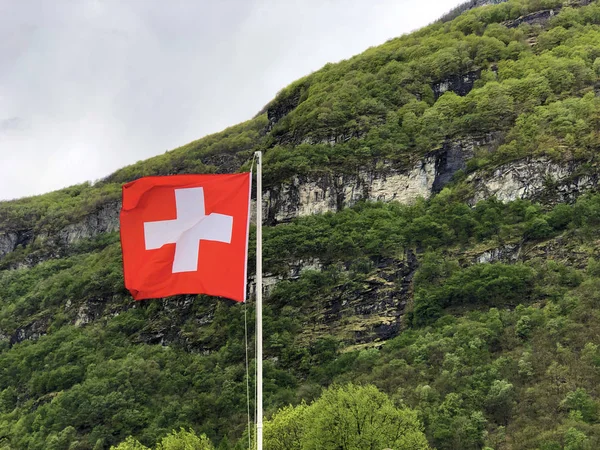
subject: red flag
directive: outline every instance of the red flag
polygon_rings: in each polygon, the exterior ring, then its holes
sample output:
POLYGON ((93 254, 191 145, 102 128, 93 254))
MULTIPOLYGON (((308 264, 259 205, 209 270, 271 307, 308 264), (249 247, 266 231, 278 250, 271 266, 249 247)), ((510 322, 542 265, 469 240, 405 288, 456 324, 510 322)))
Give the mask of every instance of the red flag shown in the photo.
POLYGON ((179 294, 191 294, 200 293, 244 301, 246 294, 246 282, 251 177, 250 173, 219 175, 180 175, 160 177, 145 177, 124 185, 122 189, 123 197, 120 219, 125 285, 136 300, 162 297, 179 294))

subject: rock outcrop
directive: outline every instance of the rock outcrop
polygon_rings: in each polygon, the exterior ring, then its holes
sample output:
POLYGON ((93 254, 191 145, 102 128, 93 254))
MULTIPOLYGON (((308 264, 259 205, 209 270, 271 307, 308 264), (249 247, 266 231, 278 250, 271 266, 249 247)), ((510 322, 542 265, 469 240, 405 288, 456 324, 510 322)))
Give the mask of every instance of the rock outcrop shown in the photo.
POLYGON ((538 24, 543 25, 546 23, 559 12, 561 8, 557 6, 557 8, 539 11, 520 17, 517 19, 505 22, 504 25, 508 28, 515 28, 524 23, 532 25, 538 24))
POLYGON ((519 259, 521 248, 520 244, 506 244, 504 246, 487 250, 479 254, 468 263, 479 264, 484 264, 497 262, 510 263, 514 263, 519 259))
POLYGON ((304 84, 298 84, 288 91, 285 91, 281 93, 262 110, 257 114, 260 115, 266 111, 269 123, 267 129, 269 132, 282 119, 299 105, 307 88, 304 84))
POLYGON ((295 177, 291 183, 282 185, 272 189, 265 194, 265 200, 267 211, 267 222, 272 223, 285 222, 295 217, 339 211, 345 207, 351 206, 362 200, 398 201, 405 203, 413 201, 418 197, 429 198, 435 179, 436 157, 429 156, 415 164, 411 170, 404 172, 388 169, 384 171, 362 170, 353 175, 325 175, 313 178, 305 177, 295 177))
POLYGON ((82 221, 69 225, 61 230, 57 235, 46 235, 42 238, 49 239, 56 239, 63 244, 71 244, 81 239, 93 237, 102 233, 119 231, 119 214, 121 207, 120 202, 110 202, 101 206, 93 213, 86 216, 82 221))
POLYGON ((410 204, 420 197, 427 199, 433 194, 440 192, 452 179, 456 172, 465 169, 467 160, 473 156, 475 148, 489 145, 496 139, 492 134, 478 138, 472 138, 448 142, 440 150, 432 152, 415 163, 412 168, 405 170, 394 169, 388 164, 378 167, 361 169, 354 174, 332 175, 328 174, 311 177, 295 177, 292 182, 274 187, 264 194, 265 216, 269 224, 288 221, 295 217, 328 212, 335 212, 364 200, 371 201, 397 201, 404 204, 410 204))
POLYGON ((49 231, 45 230, 39 231, 33 228, 29 229, 0 233, 0 260, 20 247, 27 247, 34 244, 38 250, 36 255, 31 255, 9 267, 32 266, 44 260, 64 256, 67 247, 83 239, 92 238, 103 233, 119 231, 119 215, 121 206, 119 201, 111 201, 101 205, 93 212, 85 216, 81 220, 67 225, 63 228, 49 231))
POLYGON ((454 75, 434 84, 432 87, 435 99, 436 100, 446 92, 450 91, 462 96, 467 95, 473 88, 475 82, 481 77, 481 70, 475 70, 462 75, 454 75))
MULTIPOLYGON (((397 201, 408 205, 420 197, 427 199, 450 183, 457 171, 465 169, 466 163, 473 155, 476 149, 492 144, 496 140, 492 134, 477 139, 473 138, 449 142, 440 149, 425 156, 407 170, 394 169, 391 164, 383 164, 373 167, 360 169, 354 174, 326 174, 315 176, 296 176, 291 182, 271 187, 264 194, 264 217, 268 224, 285 222, 297 217, 328 212, 336 212, 362 201, 397 201)), ((572 202, 584 192, 596 189, 599 183, 597 170, 584 170, 589 164, 574 162, 554 162, 546 158, 528 158, 502 165, 493 170, 480 170, 468 176, 465 181, 473 193, 469 201, 472 206, 479 201, 493 196, 504 202, 520 199, 527 199, 553 204, 557 202, 572 202)), ((33 230, 6 231, 0 235, 0 260, 18 247, 38 243, 54 250, 103 233, 119 231, 120 202, 112 201, 102 205, 81 220, 54 232, 37 232, 33 230)), ((34 265, 44 257, 32 259, 24 265, 34 265)))
POLYGON ((573 202, 578 196, 587 191, 594 190, 598 185, 598 171, 583 171, 583 164, 575 162, 563 163, 557 163, 544 158, 529 158, 499 166, 494 171, 481 173, 477 172, 468 177, 467 182, 471 184, 475 194, 469 203, 474 204, 479 201, 493 196, 503 202, 513 201, 517 199, 527 199, 543 201, 547 203, 566 202, 573 202))
POLYGON ((448 13, 441 17, 439 21, 442 22, 447 22, 452 20, 457 17, 464 12, 472 9, 484 6, 497 4, 502 3, 508 0, 470 0, 461 4, 453 9, 448 13))
POLYGON ((14 251, 16 248, 18 240, 18 235, 14 232, 6 232, 1 234, 0 235, 0 258, 1 258, 14 251))

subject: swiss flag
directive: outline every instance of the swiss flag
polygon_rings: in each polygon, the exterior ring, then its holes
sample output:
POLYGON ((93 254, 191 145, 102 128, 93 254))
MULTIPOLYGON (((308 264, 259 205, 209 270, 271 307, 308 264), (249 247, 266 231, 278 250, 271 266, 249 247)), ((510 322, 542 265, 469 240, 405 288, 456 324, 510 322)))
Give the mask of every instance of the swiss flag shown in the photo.
POLYGON ((124 185, 122 189, 123 197, 120 219, 120 230, 123 255, 125 286, 136 300, 169 296, 179 294, 191 294, 200 293, 227 298, 238 301, 246 301, 247 262, 251 177, 249 173, 219 175, 180 175, 160 177, 145 177, 124 185))

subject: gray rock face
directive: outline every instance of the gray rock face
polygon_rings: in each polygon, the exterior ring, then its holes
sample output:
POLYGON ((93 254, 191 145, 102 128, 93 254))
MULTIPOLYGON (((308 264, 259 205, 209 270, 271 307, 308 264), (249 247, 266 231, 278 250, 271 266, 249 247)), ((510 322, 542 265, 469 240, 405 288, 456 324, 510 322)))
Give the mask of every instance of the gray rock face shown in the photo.
POLYGON ((121 206, 120 202, 111 202, 103 205, 94 213, 87 216, 81 221, 67 226, 58 233, 58 238, 62 244, 71 244, 79 240, 92 237, 101 233, 118 231, 119 227, 119 215, 121 206))
POLYGON ((515 28, 524 23, 532 25, 536 24, 543 25, 546 23, 560 11, 561 7, 556 7, 558 8, 552 9, 539 11, 520 17, 517 19, 506 22, 503 24, 508 28, 515 28))
POLYGON ((497 4, 502 3, 508 0, 469 0, 456 7, 448 13, 443 16, 440 20, 442 22, 447 22, 452 20, 457 17, 464 12, 475 8, 484 6, 497 4))
POLYGON ((359 344, 374 343, 392 338, 400 333, 404 316, 405 309, 412 296, 412 280, 415 271, 418 267, 418 261, 412 251, 407 251, 403 260, 387 260, 382 262, 373 275, 359 288, 350 288, 346 286, 341 286, 335 291, 333 296, 321 305, 314 305, 316 321, 303 324, 308 329, 338 336, 348 344, 359 344))
POLYGON ((299 105, 301 97, 305 89, 303 86, 297 86, 289 95, 285 96, 279 97, 267 106, 267 115, 269 122, 268 130, 272 129, 280 120, 292 111, 299 105))
MULTIPOLYGON (((263 279, 263 293, 267 296, 271 294, 275 286, 284 279, 298 279, 301 275, 303 273, 307 271, 321 271, 323 268, 323 264, 317 259, 311 259, 307 260, 300 260, 289 262, 289 272, 284 276, 282 275, 264 274, 263 279)), ((247 293, 249 297, 253 296, 256 292, 256 275, 252 275, 248 277, 247 293)))
POLYGON ((473 88, 475 81, 479 79, 481 75, 481 70, 477 70, 461 75, 455 75, 433 85, 432 87, 434 94, 436 100, 447 91, 453 92, 461 96, 467 95, 473 88))
POLYGON ((442 149, 426 156, 415 164, 409 170, 401 171, 388 166, 359 170, 356 174, 334 175, 325 175, 318 177, 295 177, 292 182, 275 187, 265 193, 263 197, 265 207, 264 216, 270 224, 288 221, 295 217, 338 211, 363 200, 378 201, 397 201, 404 204, 410 204, 420 197, 427 199, 433 194, 438 192, 449 183, 457 171, 465 168, 467 160, 473 156, 476 147, 484 146, 495 140, 493 135, 483 137, 467 139, 446 143, 442 149))
POLYGON ((38 319, 23 327, 19 328, 10 336, 9 341, 11 345, 27 340, 36 340, 40 337, 46 334, 50 320, 50 317, 43 317, 38 319))
POLYGON ((15 250, 17 243, 18 237, 16 233, 12 232, 0 233, 0 258, 1 258, 15 250))
POLYGON ((346 207, 351 206, 362 200, 374 200, 387 201, 396 200, 403 203, 409 203, 419 197, 428 198, 431 194, 435 177, 435 171, 436 161, 435 157, 428 157, 416 164, 411 170, 404 172, 389 170, 379 172, 363 170, 354 175, 326 175, 315 179, 295 177, 291 183, 277 187, 266 193, 265 197, 268 223, 274 223, 288 221, 294 217, 338 211, 346 207))
POLYGON ((102 205, 94 212, 86 216, 81 220, 54 232, 44 231, 39 232, 33 229, 0 232, 0 259, 12 252, 19 246, 27 247, 31 244, 39 244, 38 248, 46 249, 31 259, 29 256, 23 261, 17 263, 12 267, 25 267, 32 266, 46 259, 59 257, 62 249, 82 239, 93 237, 103 233, 119 231, 119 224, 120 202, 112 201, 102 205))
POLYGON ((81 221, 68 225, 57 232, 53 233, 44 232, 35 236, 33 240, 38 239, 45 241, 55 242, 60 245, 70 245, 82 239, 94 237, 102 233, 119 231, 119 215, 121 206, 120 202, 109 202, 102 205, 94 212, 84 217, 81 221))
MULTIPOLYGON (((475 149, 493 143, 496 138, 492 135, 480 138, 449 142, 438 151, 430 153, 414 164, 410 169, 402 171, 385 165, 361 170, 354 174, 335 175, 329 174, 313 177, 295 177, 291 182, 273 187, 263 194, 264 206, 263 214, 266 223, 271 224, 288 221, 296 217, 329 212, 337 212, 360 201, 397 201, 408 205, 420 197, 427 199, 447 185, 458 170, 464 169, 467 160, 473 156, 475 149)), ((473 205, 479 201, 494 196, 504 202, 520 199, 528 199, 549 203, 574 201, 583 192, 596 189, 599 183, 597 170, 584 171, 582 163, 557 163, 544 158, 528 158, 502 165, 491 171, 479 171, 470 175, 465 182, 471 185, 473 195, 468 202, 473 205)), ((47 248, 60 248, 102 233, 119 231, 120 202, 113 201, 100 206, 96 211, 78 222, 69 225, 54 233, 36 233, 32 230, 25 230, 0 232, 0 259, 15 250, 19 245, 26 246, 33 242, 42 241, 47 248)), ((32 265, 51 256, 42 256, 25 265, 32 265)))
POLYGON ((596 188, 598 184, 598 173, 579 174, 580 164, 575 163, 561 164, 553 162, 545 158, 527 159, 506 164, 499 167, 491 173, 474 173, 467 180, 473 185, 475 194, 471 201, 472 205, 481 200, 494 196, 499 200, 505 202, 521 199, 541 200, 545 198, 551 202, 570 202, 574 200, 583 192, 596 188))
POLYGON ((519 254, 521 249, 519 245, 515 244, 510 244, 502 247, 488 250, 478 255, 474 258, 473 263, 483 264, 488 263, 498 262, 513 263, 517 261, 519 257, 519 254))

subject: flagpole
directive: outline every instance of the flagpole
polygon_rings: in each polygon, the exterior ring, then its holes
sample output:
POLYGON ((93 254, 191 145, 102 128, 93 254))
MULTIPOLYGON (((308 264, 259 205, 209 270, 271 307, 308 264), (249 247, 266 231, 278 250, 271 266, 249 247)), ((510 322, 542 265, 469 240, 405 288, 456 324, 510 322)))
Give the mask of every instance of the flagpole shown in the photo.
POLYGON ((263 450, 263 359, 262 318, 262 295, 263 291, 262 272, 262 152, 258 150, 255 154, 257 158, 257 193, 256 206, 257 210, 256 215, 256 311, 256 359, 257 363, 256 386, 257 397, 256 412, 256 434, 257 450, 263 450))

